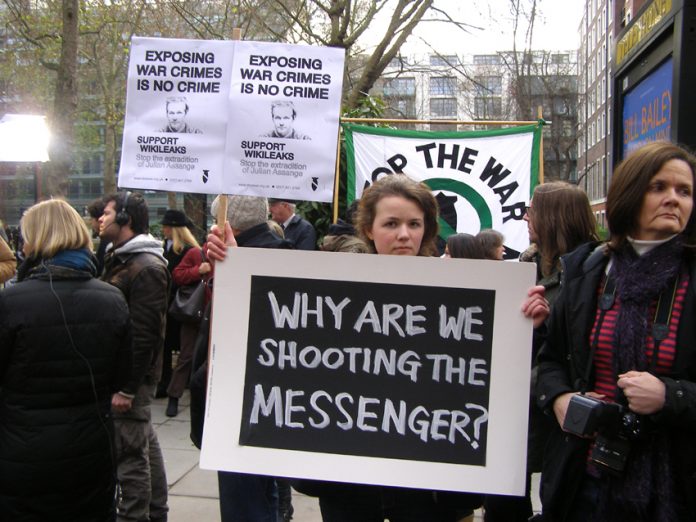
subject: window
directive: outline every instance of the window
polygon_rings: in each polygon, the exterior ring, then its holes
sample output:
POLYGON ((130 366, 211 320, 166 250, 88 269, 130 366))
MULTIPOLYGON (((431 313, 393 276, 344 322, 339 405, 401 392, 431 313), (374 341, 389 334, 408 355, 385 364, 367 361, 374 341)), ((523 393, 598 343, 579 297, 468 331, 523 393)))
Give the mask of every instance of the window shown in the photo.
POLYGON ((448 66, 452 67, 458 65, 458 57, 455 55, 430 55, 430 66, 448 66))
POLYGON ((386 80, 384 84, 384 89, 383 91, 385 96, 401 96, 406 95, 411 96, 415 96, 415 78, 395 78, 386 80))
POLYGON ((456 92, 456 78, 452 77, 431 77, 430 80, 430 95, 443 95, 454 96, 456 92))
POLYGON ((475 118, 485 120, 496 119, 500 119, 502 115, 502 100, 498 97, 477 97, 475 100, 475 118))
POLYGON ((91 179, 89 180, 82 181, 82 196, 90 199, 95 198, 100 196, 103 192, 102 180, 98 179, 91 179))
POLYGON ((475 78, 475 92, 476 96, 483 97, 493 95, 502 96, 502 76, 484 76, 475 78))
POLYGON ((560 97, 555 97, 553 100, 553 114, 561 115, 565 115, 569 113, 569 108, 568 104, 564 98, 560 97))
POLYGON ((567 54, 552 54, 551 57, 551 63, 556 64, 568 64, 569 62, 569 55, 567 54))
POLYGON ((456 118, 457 114, 457 107, 456 98, 430 98, 430 114, 432 118, 456 118))
POLYGON ((473 59, 475 65, 501 65, 501 60, 500 56, 496 54, 497 55, 474 55, 473 59))
POLYGON ((602 112, 601 119, 601 135, 602 139, 606 137, 606 121, 605 114, 606 113, 602 112))
POLYGON ((76 179, 72 179, 68 181, 68 197, 72 199, 78 198, 79 196, 79 187, 80 183, 76 179))
POLYGON ((388 100, 388 107, 386 113, 387 117, 397 117, 409 119, 416 119, 415 101, 415 97, 403 97, 401 98, 392 98, 388 100))
POLYGON ((605 103, 606 101, 606 78, 602 78, 602 103, 605 103))

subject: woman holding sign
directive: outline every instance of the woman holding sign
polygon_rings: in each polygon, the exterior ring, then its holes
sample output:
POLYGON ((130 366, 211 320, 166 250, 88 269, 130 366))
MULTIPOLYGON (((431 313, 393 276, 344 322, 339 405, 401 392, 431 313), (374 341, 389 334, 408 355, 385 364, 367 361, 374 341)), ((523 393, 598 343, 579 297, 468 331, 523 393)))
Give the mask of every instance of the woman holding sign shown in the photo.
MULTIPOLYGON (((356 221, 357 233, 374 253, 390 255, 437 256, 436 240, 438 231, 438 205, 429 188, 402 175, 392 175, 381 179, 364 192, 359 204, 356 221)), ((388 518, 391 522, 436 522, 454 522, 480 505, 480 495, 441 493, 425 490, 352 484, 325 484, 321 491, 320 504, 323 521, 328 522, 382 521, 388 518), (458 513, 458 506, 462 512, 458 513)))
POLYGON ((693 442, 696 431, 696 338, 694 282, 696 278, 696 228, 693 211, 696 157, 681 148, 663 141, 640 147, 616 169, 607 197, 606 209, 610 233, 609 243, 584 245, 563 258, 562 289, 550 318, 548 339, 540 351, 537 392, 539 405, 558 421, 546 447, 541 487, 544 520, 557 521, 696 521, 696 452, 693 442))
MULTIPOLYGON (((436 242, 438 230, 438 205, 429 188, 402 175, 391 175, 380 179, 364 192, 360 202, 356 220, 356 228, 359 236, 366 242, 373 253, 387 255, 424 256, 437 256, 436 242)), ((388 519, 392 522, 455 522, 464 513, 458 513, 459 506, 465 511, 477 505, 478 498, 473 499, 454 494, 393 487, 330 483, 320 487, 320 504, 323 520, 327 522, 376 522, 388 519)), ((537 323, 541 323, 548 313, 548 305, 543 296, 543 288, 534 287, 523 307, 523 312, 537 323)), ((216 260, 224 259, 226 247, 217 235, 211 234, 208 238, 209 258, 216 260)), ((230 246, 234 244, 231 231, 226 223, 226 237, 230 246)))

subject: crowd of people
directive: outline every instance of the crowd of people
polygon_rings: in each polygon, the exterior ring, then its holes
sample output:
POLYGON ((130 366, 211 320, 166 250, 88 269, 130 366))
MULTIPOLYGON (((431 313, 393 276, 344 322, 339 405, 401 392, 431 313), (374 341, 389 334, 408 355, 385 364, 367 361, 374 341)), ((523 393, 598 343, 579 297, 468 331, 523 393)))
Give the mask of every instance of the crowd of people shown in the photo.
MULTIPOLYGON (((200 448, 205 406, 210 311, 215 264, 224 261, 230 248, 302 249, 372 254, 503 260, 505 238, 495 229, 449 236, 443 253, 438 250, 438 205, 429 188, 402 175, 388 175, 375 182, 319 242, 313 225, 297 214, 294 202, 239 195, 226 196, 227 220, 214 226, 202 245, 193 235, 189 218, 180 210, 168 209, 161 220, 163 239, 149 234, 149 211, 143 195, 125 191, 105 196, 87 209, 101 246, 95 253, 86 221, 67 202, 56 199, 35 204, 21 217, 21 256, 0 236, 0 298, 0 512, 10 520, 167 521, 168 512, 166 471, 149 409, 155 396, 168 397, 166 416, 179 415, 179 397, 191 387, 191 438, 200 448), (196 285, 204 288, 201 317, 179 321, 171 310, 176 293, 196 285)), ((541 473, 541 520, 554 522, 647 521, 688 521, 696 519, 696 451, 691 441, 696 429, 696 333, 692 315, 696 300, 696 226, 693 212, 696 157, 680 146, 658 141, 636 150, 616 168, 607 197, 608 238, 601 241, 587 195, 574 184, 552 182, 536 186, 525 215, 531 245, 518 259, 536 265, 536 285, 520 298, 521 310, 534 329, 529 390, 529 427, 525 495, 517 497, 280 478, 222 471, 218 473, 221 521, 279 522, 293 519, 291 487, 319 498, 322 519, 328 522, 457 522, 483 505, 486 522, 526 521, 534 517, 530 489, 532 473, 541 473)), ((215 217, 222 200, 218 196, 210 211, 215 217)))

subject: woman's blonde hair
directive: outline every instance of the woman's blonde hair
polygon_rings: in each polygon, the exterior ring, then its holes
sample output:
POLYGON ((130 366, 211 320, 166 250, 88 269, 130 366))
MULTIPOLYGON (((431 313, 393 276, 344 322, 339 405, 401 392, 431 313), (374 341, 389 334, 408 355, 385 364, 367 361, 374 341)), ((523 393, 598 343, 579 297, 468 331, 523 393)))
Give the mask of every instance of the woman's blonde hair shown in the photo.
POLYGON ((83 219, 65 200, 53 199, 35 204, 26 211, 20 221, 21 230, 27 254, 42 259, 48 259, 54 257, 57 253, 65 250, 92 249, 92 243, 89 231, 83 219))
POLYGON ((183 226, 181 227, 177 226, 177 227, 171 226, 172 240, 172 248, 175 253, 179 254, 187 247, 194 247, 199 248, 199 244, 188 227, 183 226))

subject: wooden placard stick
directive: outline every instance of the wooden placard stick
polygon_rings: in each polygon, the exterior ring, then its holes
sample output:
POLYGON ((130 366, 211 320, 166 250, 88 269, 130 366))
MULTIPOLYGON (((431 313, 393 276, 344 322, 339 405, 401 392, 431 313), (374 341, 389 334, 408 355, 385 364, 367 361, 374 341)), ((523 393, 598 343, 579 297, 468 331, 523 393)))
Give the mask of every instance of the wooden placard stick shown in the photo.
MULTIPOLYGON (((222 194, 219 202, 217 216, 216 216, 218 227, 218 233, 222 240, 225 241, 225 228, 224 226, 227 219, 227 208, 228 200, 227 195, 222 194)), ((241 28, 232 28, 232 40, 241 40, 241 28)))

